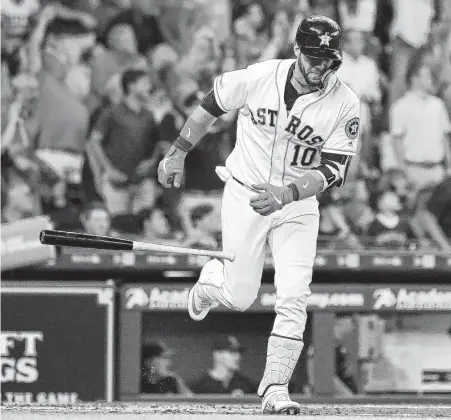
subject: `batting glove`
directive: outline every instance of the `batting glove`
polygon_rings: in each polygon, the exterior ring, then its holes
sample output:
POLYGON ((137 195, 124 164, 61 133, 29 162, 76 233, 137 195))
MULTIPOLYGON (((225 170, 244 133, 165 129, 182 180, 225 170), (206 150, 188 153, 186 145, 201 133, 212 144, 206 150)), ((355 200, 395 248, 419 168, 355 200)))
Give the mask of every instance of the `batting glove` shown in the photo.
POLYGON ((285 205, 293 201, 293 193, 291 189, 285 186, 281 187, 274 186, 268 183, 262 184, 255 184, 251 186, 255 189, 263 192, 251 198, 250 203, 251 207, 258 213, 264 216, 269 215, 280 209, 285 205))
POLYGON ((180 187, 184 169, 184 164, 186 153, 175 147, 171 146, 170 150, 168 152, 160 163, 158 167, 158 180, 164 188, 169 188, 173 186, 177 188, 180 187))

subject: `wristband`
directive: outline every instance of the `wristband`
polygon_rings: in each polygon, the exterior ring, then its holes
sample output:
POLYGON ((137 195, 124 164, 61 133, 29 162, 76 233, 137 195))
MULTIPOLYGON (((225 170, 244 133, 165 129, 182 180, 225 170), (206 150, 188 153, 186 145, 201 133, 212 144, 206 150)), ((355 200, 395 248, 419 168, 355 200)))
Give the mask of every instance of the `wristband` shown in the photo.
POLYGON ((299 191, 297 187, 294 183, 292 183, 287 186, 292 192, 293 197, 293 201, 298 201, 300 196, 299 191))
POLYGON ((173 144, 176 148, 186 153, 188 153, 192 147, 194 145, 190 143, 190 142, 183 138, 179 136, 173 144))

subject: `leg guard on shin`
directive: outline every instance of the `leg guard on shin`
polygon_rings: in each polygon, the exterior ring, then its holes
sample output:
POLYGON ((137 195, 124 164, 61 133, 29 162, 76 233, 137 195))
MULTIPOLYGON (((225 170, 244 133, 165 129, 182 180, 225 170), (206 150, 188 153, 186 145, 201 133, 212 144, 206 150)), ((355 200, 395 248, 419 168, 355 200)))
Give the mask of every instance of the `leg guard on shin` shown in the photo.
POLYGON ((258 396, 262 397, 271 385, 280 385, 287 386, 301 353, 303 346, 303 342, 296 339, 292 339, 275 335, 270 335, 268 342, 266 365, 263 377, 257 392, 258 396))

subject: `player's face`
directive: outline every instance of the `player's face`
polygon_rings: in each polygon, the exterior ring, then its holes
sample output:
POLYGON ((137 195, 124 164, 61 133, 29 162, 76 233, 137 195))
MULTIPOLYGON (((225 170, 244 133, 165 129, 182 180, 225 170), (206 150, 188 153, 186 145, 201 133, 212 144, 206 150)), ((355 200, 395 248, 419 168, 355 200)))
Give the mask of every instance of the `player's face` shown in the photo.
POLYGON ((232 371, 238 371, 240 367, 241 358, 241 354, 239 352, 226 350, 221 352, 221 361, 224 366, 228 369, 232 371))
POLYGON ((298 63, 299 67, 303 70, 303 74, 306 82, 311 86, 321 86, 323 77, 330 68, 334 60, 324 58, 307 56, 301 53, 299 54, 298 63))
POLYGON ((198 223, 198 227, 199 227, 204 231, 209 233, 213 233, 217 231, 220 224, 220 221, 216 212, 212 211, 211 212, 203 217, 198 223))
POLYGON ((152 363, 156 373, 159 375, 163 376, 167 374, 169 367, 171 362, 169 357, 164 356, 162 357, 156 357, 153 359, 153 363, 152 363))
POLYGON ((107 38, 108 46, 113 50, 125 53, 131 54, 135 54, 137 51, 137 42, 134 30, 130 25, 124 24, 120 24, 112 28, 109 33, 107 38))
POLYGON ((146 76, 139 78, 130 88, 131 92, 137 97, 144 102, 150 100, 150 94, 151 86, 150 79, 146 76))

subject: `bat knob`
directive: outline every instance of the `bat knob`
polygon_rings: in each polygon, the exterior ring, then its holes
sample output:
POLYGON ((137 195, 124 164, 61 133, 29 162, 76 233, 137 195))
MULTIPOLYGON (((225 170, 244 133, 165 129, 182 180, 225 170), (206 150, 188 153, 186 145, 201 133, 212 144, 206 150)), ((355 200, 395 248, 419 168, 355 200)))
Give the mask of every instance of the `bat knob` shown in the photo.
POLYGON ((39 239, 41 244, 46 244, 47 242, 47 231, 45 230, 41 230, 40 234, 39 235, 39 239))

